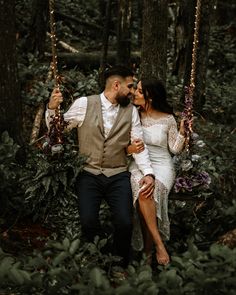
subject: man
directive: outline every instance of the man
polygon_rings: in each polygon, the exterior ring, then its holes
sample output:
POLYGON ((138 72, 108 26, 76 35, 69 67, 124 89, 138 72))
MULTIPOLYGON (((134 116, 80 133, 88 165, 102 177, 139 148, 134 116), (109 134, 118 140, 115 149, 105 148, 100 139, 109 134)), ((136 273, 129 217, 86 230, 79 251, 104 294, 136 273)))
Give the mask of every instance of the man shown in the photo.
MULTIPOLYGON (((121 66, 117 66, 106 71, 104 75, 105 85, 105 89, 103 93, 87 97, 82 97, 74 101, 70 108, 64 115, 64 119, 69 122, 69 128, 77 127, 80 153, 88 157, 84 167, 84 171, 80 175, 77 183, 77 187, 79 199, 79 209, 82 232, 89 241, 93 241, 95 236, 99 234, 99 211, 102 199, 105 199, 109 206, 112 214, 114 229, 114 254, 123 257, 123 266, 128 266, 132 229, 132 194, 130 182, 130 174, 127 170, 127 161, 126 148, 130 142, 137 138, 142 139, 142 131, 140 123, 139 115, 136 109, 130 102, 132 97, 133 79, 133 74, 131 70, 121 66)), ((145 148, 141 153, 133 155, 139 168, 145 175, 141 181, 140 186, 145 187, 141 190, 148 196, 152 194, 154 187, 154 177, 147 150, 145 148)), ((46 113, 46 121, 48 126, 51 117, 63 99, 62 95, 58 88, 53 90, 46 113)))

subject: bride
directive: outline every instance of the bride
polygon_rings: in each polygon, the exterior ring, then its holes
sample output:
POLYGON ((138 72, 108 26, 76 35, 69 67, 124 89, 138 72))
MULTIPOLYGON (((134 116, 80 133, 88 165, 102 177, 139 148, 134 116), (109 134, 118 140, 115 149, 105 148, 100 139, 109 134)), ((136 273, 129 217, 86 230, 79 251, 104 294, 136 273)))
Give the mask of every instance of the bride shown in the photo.
POLYGON ((156 249, 156 259, 158 264, 165 265, 169 263, 170 259, 164 244, 163 240, 169 240, 168 195, 173 185, 175 178, 175 173, 172 158, 172 154, 180 153, 183 148, 185 140, 184 133, 184 120, 181 120, 179 132, 178 133, 177 124, 173 115, 173 111, 167 101, 165 88, 162 82, 154 78, 140 79, 137 85, 134 96, 134 105, 139 106, 140 115, 143 131, 145 145, 138 139, 131 143, 127 148, 127 153, 132 154, 135 158, 135 153, 139 153, 143 151, 145 147, 148 149, 150 158, 155 174, 155 190, 153 196, 148 198, 139 192, 140 188, 139 182, 143 175, 138 169, 134 161, 131 161, 129 169, 131 173, 131 182, 133 193, 133 203, 139 213, 142 233, 141 237, 134 234, 133 245, 135 245, 135 241, 141 240, 144 245, 144 251, 149 263, 151 263, 153 241, 156 249))

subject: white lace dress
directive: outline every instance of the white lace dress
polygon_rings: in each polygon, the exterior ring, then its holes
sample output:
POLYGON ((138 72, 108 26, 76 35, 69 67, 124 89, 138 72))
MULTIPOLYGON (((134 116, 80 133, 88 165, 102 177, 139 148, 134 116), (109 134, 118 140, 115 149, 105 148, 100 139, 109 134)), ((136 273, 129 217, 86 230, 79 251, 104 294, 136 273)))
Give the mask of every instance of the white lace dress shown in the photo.
MULTIPOLYGON (((170 235, 168 212, 168 195, 174 183, 175 175, 174 165, 172 159, 172 155, 181 152, 184 144, 184 137, 178 133, 177 124, 173 115, 168 115, 158 119, 147 118, 141 119, 142 123, 144 140, 148 149, 150 158, 154 171, 156 179, 154 197, 156 203, 156 207, 158 222, 158 228, 164 240, 168 240, 170 235)), ((143 176, 134 161, 131 161, 129 168, 131 175, 131 182, 133 194, 133 201, 135 207, 138 197, 139 185, 139 181, 143 176)), ((135 250, 141 250, 143 247, 143 241, 137 212, 135 211, 135 218, 133 235, 132 244, 135 250)))

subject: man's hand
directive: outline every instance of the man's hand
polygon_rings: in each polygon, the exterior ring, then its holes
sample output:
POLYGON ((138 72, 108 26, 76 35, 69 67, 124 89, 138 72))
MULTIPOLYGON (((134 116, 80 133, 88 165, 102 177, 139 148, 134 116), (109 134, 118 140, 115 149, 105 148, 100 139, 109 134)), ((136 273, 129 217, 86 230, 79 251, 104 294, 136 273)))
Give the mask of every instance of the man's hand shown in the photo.
POLYGON ((141 194, 147 198, 152 197, 153 195, 154 190, 155 186, 155 181, 153 177, 149 175, 147 175, 142 178, 139 183, 141 188, 140 188, 139 192, 140 196, 141 194))
POLYGON ((48 108, 53 110, 57 109, 60 104, 61 103, 63 102, 63 98, 62 93, 61 93, 59 88, 54 88, 50 97, 49 104, 48 103, 48 108))

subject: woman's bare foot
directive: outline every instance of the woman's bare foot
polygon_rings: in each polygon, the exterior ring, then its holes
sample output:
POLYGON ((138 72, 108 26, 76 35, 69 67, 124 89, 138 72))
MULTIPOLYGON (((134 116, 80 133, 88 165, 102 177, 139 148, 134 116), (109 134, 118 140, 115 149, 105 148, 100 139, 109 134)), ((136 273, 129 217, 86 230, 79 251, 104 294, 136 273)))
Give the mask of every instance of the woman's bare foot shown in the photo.
POLYGON ((156 249, 156 257, 158 264, 166 266, 164 265, 166 265, 170 262, 170 258, 164 246, 165 245, 160 245, 162 246, 157 246, 156 249))

